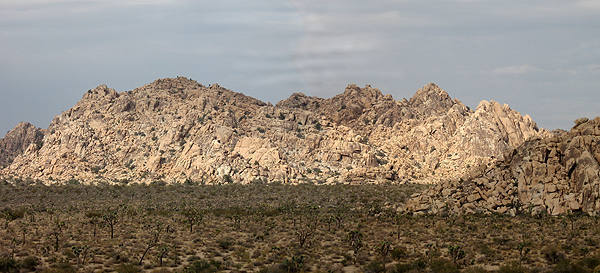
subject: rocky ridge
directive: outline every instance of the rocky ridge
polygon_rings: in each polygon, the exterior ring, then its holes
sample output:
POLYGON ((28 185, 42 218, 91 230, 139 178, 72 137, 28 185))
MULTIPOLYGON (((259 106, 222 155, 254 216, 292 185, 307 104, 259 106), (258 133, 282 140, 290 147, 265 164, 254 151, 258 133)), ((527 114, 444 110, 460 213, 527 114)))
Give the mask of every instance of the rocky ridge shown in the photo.
POLYGON ((296 93, 274 106, 216 85, 206 86, 179 76, 173 79, 162 79, 127 92, 118 92, 103 85, 88 91, 76 105, 55 118, 45 133, 42 145, 31 145, 1 172, 8 175, 53 181, 75 179, 86 181, 96 180, 150 182, 158 180, 169 182, 195 181, 209 183, 276 181, 295 183, 311 181, 320 183, 391 182, 435 183, 464 176, 471 167, 492 164, 508 150, 531 138, 549 135, 547 131, 539 129, 529 116, 523 116, 506 106, 493 101, 484 101, 473 111, 434 84, 427 84, 410 99, 396 100, 375 88, 349 85, 342 94, 326 99, 296 93))
POLYGON ((5 167, 10 164, 11 164, 15 157, 24 152, 32 144, 38 147, 42 145, 42 140, 44 135, 44 131, 27 122, 20 122, 17 126, 7 133, 5 137, 0 140, 0 168, 5 167))
POLYGON ((528 141, 507 153, 501 161, 487 169, 474 170, 470 178, 450 181, 439 184, 420 194, 415 194, 405 207, 410 211, 425 213, 506 213, 514 215, 518 213, 559 215, 560 214, 582 212, 593 214, 600 210, 600 116, 592 120, 586 118, 578 119, 575 126, 568 132, 560 132, 550 137, 528 141))

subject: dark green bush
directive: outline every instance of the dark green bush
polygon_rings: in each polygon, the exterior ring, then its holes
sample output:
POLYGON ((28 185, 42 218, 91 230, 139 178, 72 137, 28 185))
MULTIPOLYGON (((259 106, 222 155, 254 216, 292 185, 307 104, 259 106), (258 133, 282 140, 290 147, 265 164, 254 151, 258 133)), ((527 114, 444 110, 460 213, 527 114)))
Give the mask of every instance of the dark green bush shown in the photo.
POLYGON ((230 250, 234 243, 233 239, 229 238, 223 238, 218 241, 218 246, 224 250, 230 250))
POLYGON ((142 271, 138 266, 131 264, 127 263, 129 264, 122 264, 116 267, 116 272, 121 273, 135 273, 142 272, 142 271))
POLYGON ((290 258, 286 258, 280 266, 285 272, 300 272, 304 271, 305 267, 305 260, 306 260, 304 256, 300 255, 301 256, 293 256, 290 258))
POLYGON ((421 258, 418 259, 412 263, 414 267, 415 268, 422 271, 427 267, 427 261, 425 259, 421 258))
POLYGON ((11 258, 5 257, 0 257, 0 272, 19 272, 17 264, 15 260, 11 258))
POLYGON ((589 256, 591 257, 586 257, 581 260, 580 264, 585 267, 592 270, 600 266, 600 257, 596 256, 589 256))
POLYGON ((279 265, 272 265, 257 271, 260 273, 289 273, 279 265))
POLYGON ((474 267, 470 267, 464 270, 463 273, 488 273, 488 271, 483 268, 476 266, 474 267))
POLYGON ((429 265, 430 268, 433 273, 459 273, 459 269, 458 268, 452 261, 442 258, 438 258, 431 261, 429 265))
POLYGON ((40 265, 40 261, 39 258, 31 256, 28 256, 19 262, 20 267, 31 271, 35 271, 38 265, 40 265))
POLYGON ((216 261, 197 260, 185 268, 183 272, 186 273, 204 273, 219 272, 221 268, 221 263, 216 261))
POLYGON ((394 273, 417 272, 424 272, 427 266, 427 262, 423 259, 419 259, 415 261, 411 263, 399 263, 389 270, 389 272, 394 273))
POLYGON ((545 259, 551 264, 556 264, 563 260, 565 258, 563 253, 559 250, 557 246, 548 246, 543 249, 542 248, 542 253, 545 259))
POLYGON ((414 264, 406 263, 398 263, 400 264, 396 264, 390 271, 392 273, 405 273, 410 271, 414 269, 414 264))
POLYGON ((570 262, 568 259, 564 259, 554 266, 554 267, 551 271, 551 273, 585 273, 592 272, 591 270, 580 265, 575 263, 570 262))
POLYGON ((508 264, 502 265, 498 271, 498 273, 525 273, 529 271, 524 267, 516 263, 510 263, 508 264))
POLYGON ((394 260, 399 260, 408 256, 407 253, 406 248, 398 246, 396 247, 395 247, 391 250, 390 255, 394 260))
POLYGON ((15 209, 7 207, 0 210, 0 217, 1 217, 8 221, 13 221, 24 217, 25 213, 26 212, 24 208, 19 208, 15 209))
POLYGON ((71 265, 67 263, 58 263, 51 266, 52 267, 43 270, 42 273, 73 273, 77 272, 75 268, 71 265))
POLYGON ((369 273, 382 273, 386 271, 385 268, 385 264, 379 261, 373 261, 371 262, 365 266, 364 271, 364 272, 369 273))

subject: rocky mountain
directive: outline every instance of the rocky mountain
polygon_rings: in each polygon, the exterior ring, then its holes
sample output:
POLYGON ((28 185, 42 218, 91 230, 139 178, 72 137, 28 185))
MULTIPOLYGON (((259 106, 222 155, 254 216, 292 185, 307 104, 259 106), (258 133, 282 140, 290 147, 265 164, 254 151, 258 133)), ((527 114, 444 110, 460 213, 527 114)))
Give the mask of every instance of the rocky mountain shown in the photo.
POLYGON ((470 178, 445 182, 437 185, 424 193, 415 195, 406 205, 409 211, 437 213, 443 212, 456 213, 526 213, 537 214, 544 213, 555 215, 580 211, 593 214, 600 210, 600 116, 592 120, 578 119, 575 126, 568 132, 557 132, 554 136, 542 139, 535 139, 524 143, 506 154, 503 159, 491 167, 483 170, 474 170, 470 178))
POLYGON ((29 123, 21 122, 15 128, 8 132, 4 138, 0 139, 0 168, 6 167, 8 165, 13 161, 15 157, 22 153, 32 144, 37 146, 41 146, 41 142, 45 133, 40 129, 29 123))
POLYGON ((296 93, 274 106, 215 85, 206 86, 179 76, 173 79, 162 79, 128 92, 118 92, 103 85, 88 91, 76 105, 55 118, 47 130, 42 145, 31 145, 8 166, 2 170, 2 174, 46 180, 65 180, 69 179, 150 182, 158 180, 169 182, 196 181, 206 183, 276 181, 295 183, 309 181, 321 183, 384 182, 388 181, 430 183, 462 177, 476 166, 492 164, 511 148, 529 139, 549 135, 545 130, 540 130, 530 118, 494 101, 484 101, 473 111, 434 84, 427 84, 410 99, 395 100, 374 87, 349 85, 343 93, 331 98, 318 98, 296 93))

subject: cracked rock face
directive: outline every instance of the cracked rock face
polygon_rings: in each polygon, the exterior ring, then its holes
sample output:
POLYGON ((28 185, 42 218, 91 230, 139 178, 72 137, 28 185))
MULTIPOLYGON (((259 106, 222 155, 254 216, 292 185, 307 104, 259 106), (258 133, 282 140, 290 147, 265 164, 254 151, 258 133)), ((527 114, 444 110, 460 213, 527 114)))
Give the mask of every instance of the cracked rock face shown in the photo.
POLYGON ((10 164, 17 156, 25 151, 32 145, 31 149, 35 149, 42 144, 42 140, 44 134, 42 130, 29 123, 21 122, 15 128, 8 132, 4 138, 0 139, 0 168, 4 167, 10 164))
POLYGON ((319 183, 400 182, 435 183, 464 176, 469 169, 494 163, 507 151, 529 139, 550 134, 539 129, 531 119, 495 102, 482 102, 475 112, 434 84, 427 84, 410 99, 396 100, 375 88, 349 85, 343 93, 328 99, 312 97, 296 93, 274 106, 216 85, 204 86, 189 79, 180 77, 172 79, 161 79, 131 91, 119 92, 102 85, 88 91, 77 104, 54 119, 44 135, 43 145, 22 151, 11 164, 2 170, 3 174, 47 180, 117 181, 150 182, 154 181, 179 182, 190 180, 205 183, 276 181, 287 183, 315 182, 319 183))
POLYGON ((458 180, 442 183, 421 194, 417 194, 407 203, 407 209, 416 212, 484 213, 528 213, 535 214, 544 213, 555 215, 581 211, 590 214, 595 214, 600 208, 600 117, 593 120, 578 119, 575 126, 568 132, 560 132, 550 137, 528 141, 506 154, 503 160, 482 172, 474 171, 470 178, 463 181, 458 180))

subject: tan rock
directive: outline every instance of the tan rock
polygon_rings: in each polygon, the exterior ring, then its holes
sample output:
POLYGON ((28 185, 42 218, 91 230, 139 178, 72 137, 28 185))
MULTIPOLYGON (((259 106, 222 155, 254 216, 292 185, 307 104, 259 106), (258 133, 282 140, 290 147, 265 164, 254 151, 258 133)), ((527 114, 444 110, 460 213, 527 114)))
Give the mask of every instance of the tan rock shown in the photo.
POLYGON ((163 160, 161 156, 151 156, 153 157, 149 157, 146 164, 147 169, 152 172, 157 172, 160 168, 162 164, 162 160, 163 160))
MULTIPOLYGON (((100 179, 111 181, 125 177, 134 181, 151 182, 160 178, 172 183, 189 179, 213 183, 222 182, 223 175, 229 174, 235 182, 248 183, 257 178, 294 183, 310 180, 346 181, 361 183, 400 182, 433 183, 465 177, 495 162, 510 149, 531 138, 544 136, 546 132, 538 129, 531 119, 495 102, 483 102, 475 112, 434 84, 428 84, 418 90, 411 99, 395 100, 374 87, 350 85, 339 95, 326 99, 311 97, 297 93, 274 106, 215 85, 207 87, 188 79, 180 77, 173 79, 162 79, 127 92, 118 92, 103 85, 88 91, 77 104, 54 119, 45 134, 42 147, 27 148, 26 140, 12 156, 12 163, 2 170, 2 174, 45 179, 49 178, 66 179, 73 177, 85 181, 100 179)), ((576 175, 593 179, 591 172, 581 170, 576 175)), ((483 198, 489 198, 490 192, 475 191, 483 198)), ((495 187, 484 182, 484 187, 495 187)))
POLYGON ((31 149, 28 153, 35 153, 43 144, 44 131, 36 127, 29 123, 21 122, 15 128, 8 132, 4 138, 0 139, 0 169, 12 163, 15 157, 29 149, 31 149))
POLYGON ((466 197, 467 201, 467 202, 471 203, 481 199, 481 195, 478 193, 474 193, 472 194, 471 194, 466 197))
MULTIPOLYGON (((496 209, 496 212, 509 214, 515 212, 539 214, 545 212, 554 216, 575 211, 582 211, 595 216, 600 209, 600 196, 596 192, 600 185, 600 165, 596 156, 600 151, 600 118, 594 120, 582 119, 568 132, 560 132, 544 139, 534 139, 519 146, 510 153, 504 154, 504 161, 499 161, 484 170, 472 173, 467 181, 450 181, 442 183, 421 194, 420 198, 454 205, 456 200, 466 200, 462 207, 451 208, 451 210, 464 213, 482 210, 493 210, 493 206, 506 206, 508 209, 496 209), (474 194, 469 194, 475 192, 482 196, 489 196, 486 200, 489 204, 481 204, 474 194), (495 187, 487 186, 483 179, 497 182, 495 187)), ((408 200, 407 209, 411 210, 413 202, 420 202, 420 200, 408 200)), ((484 103, 484 107, 490 107, 484 103)))

